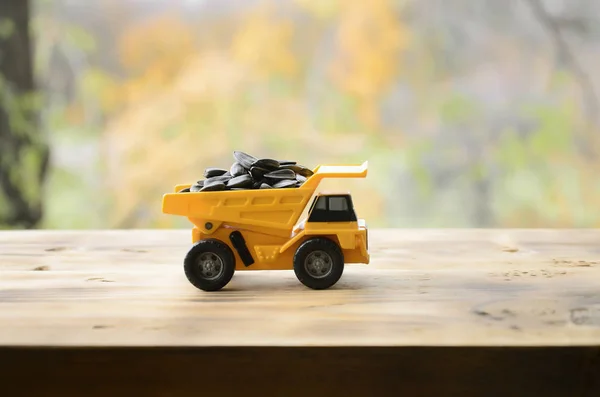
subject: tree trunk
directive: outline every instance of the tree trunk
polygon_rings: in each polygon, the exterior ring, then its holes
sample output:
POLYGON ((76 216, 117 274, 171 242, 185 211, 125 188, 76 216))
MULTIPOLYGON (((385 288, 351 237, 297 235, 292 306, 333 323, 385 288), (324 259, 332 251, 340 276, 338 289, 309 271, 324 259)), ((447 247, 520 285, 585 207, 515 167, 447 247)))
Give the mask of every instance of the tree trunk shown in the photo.
POLYGON ((35 94, 35 87, 33 75, 32 50, 29 28, 30 4, 28 0, 0 0, 0 228, 35 228, 42 219, 42 209, 43 185, 48 167, 49 149, 38 126, 38 99, 35 94))

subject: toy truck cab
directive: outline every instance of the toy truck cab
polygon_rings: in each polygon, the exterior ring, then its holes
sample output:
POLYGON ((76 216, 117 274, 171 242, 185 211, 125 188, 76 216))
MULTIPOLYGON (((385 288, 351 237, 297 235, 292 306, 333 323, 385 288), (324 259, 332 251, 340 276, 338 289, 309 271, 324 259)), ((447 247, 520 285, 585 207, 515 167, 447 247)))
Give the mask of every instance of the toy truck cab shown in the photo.
MULTIPOLYGON (((317 194, 313 200, 308 213, 307 217, 294 228, 294 235, 303 230, 313 231, 322 228, 323 224, 334 223, 338 223, 338 228, 342 222, 357 230, 363 230, 368 234, 366 223, 363 219, 358 219, 354 208, 351 194, 342 192, 323 192, 317 194)), ((368 249, 368 240, 365 242, 368 249)))
POLYGON ((357 217, 353 205, 351 195, 348 193, 320 193, 315 198, 309 212, 310 214, 307 221, 311 223, 318 222, 357 222, 357 217))
MULTIPOLYGON (((369 263, 366 222, 356 216, 351 195, 347 192, 315 193, 316 189, 323 178, 333 177, 346 178, 367 176, 367 162, 359 166, 318 166, 302 187, 258 190, 170 193, 163 196, 163 213, 186 216, 194 225, 192 232, 193 245, 184 259, 184 271, 191 284, 205 291, 216 291, 227 285, 237 270, 293 270, 301 283, 312 289, 325 289, 334 285, 342 275, 345 263, 369 263), (298 221, 314 194, 304 221, 298 221)), ((177 185, 177 192, 187 185, 177 185)))

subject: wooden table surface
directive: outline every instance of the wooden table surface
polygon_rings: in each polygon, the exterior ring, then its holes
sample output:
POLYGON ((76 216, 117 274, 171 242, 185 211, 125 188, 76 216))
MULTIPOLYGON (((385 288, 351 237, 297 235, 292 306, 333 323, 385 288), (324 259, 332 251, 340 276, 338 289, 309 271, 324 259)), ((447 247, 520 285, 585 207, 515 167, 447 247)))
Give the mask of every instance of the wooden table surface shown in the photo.
MULTIPOLYGON (((418 367, 419 358, 429 357, 422 371, 437 370, 432 365, 443 358, 445 371, 471 371, 487 359, 496 361, 506 379, 511 379, 506 368, 534 360, 542 374, 562 371, 561 388, 589 393, 600 388, 592 379, 600 376, 600 230, 369 230, 370 265, 348 265, 340 282, 328 291, 311 291, 300 284, 292 271, 239 271, 225 290, 210 293, 197 290, 185 279, 181 262, 190 245, 190 230, 70 231, 0 231, 0 362, 13 362, 7 371, 16 379, 36 364, 41 377, 53 365, 40 359, 50 346, 56 354, 74 354, 72 349, 98 353, 97 347, 118 354, 127 350, 163 347, 163 362, 183 366, 182 352, 198 351, 200 355, 218 346, 222 361, 235 348, 252 358, 265 353, 264 360, 289 359, 279 355, 301 347, 323 362, 335 356, 338 364, 348 362, 348 348, 356 348, 379 363, 367 370, 383 374, 382 363, 403 357, 418 367), (317 347, 339 348, 333 356, 323 355, 317 347), (575 371, 572 378, 565 375, 567 370, 575 371), (391 350, 401 356, 387 357, 391 350)), ((556 396, 535 382, 528 390, 526 381, 515 372, 515 382, 526 390, 556 396)), ((374 388, 354 386, 355 395, 368 395, 374 388)), ((447 379, 447 390, 480 390, 465 388, 447 379)), ((76 359, 61 358, 63 365, 74 370, 76 359)), ((411 391, 425 383, 412 376, 411 391)), ((131 353, 120 358, 120 363, 135 362, 131 353)))

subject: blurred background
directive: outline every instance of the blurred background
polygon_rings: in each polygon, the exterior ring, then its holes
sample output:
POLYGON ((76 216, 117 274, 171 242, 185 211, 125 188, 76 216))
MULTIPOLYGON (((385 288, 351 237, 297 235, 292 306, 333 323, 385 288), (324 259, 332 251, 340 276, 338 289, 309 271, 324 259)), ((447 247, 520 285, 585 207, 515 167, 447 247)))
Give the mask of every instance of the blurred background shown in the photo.
POLYGON ((294 160, 306 166, 369 161, 368 179, 328 181, 326 188, 351 190, 359 214, 373 227, 600 227, 599 99, 600 91, 600 1, 588 0, 62 0, 0 0, 0 227, 5 228, 37 228, 66 229, 191 227, 186 220, 160 213, 160 198, 177 184, 199 180, 206 167, 230 167, 235 149, 259 157, 294 160))

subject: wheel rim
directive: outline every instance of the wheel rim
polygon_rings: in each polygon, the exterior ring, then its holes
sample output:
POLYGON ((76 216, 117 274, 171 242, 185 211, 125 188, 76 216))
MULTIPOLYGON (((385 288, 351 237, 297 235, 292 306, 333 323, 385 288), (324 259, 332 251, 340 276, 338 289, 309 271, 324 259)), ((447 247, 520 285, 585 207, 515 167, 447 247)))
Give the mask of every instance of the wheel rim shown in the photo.
POLYGON ((214 280, 218 278, 223 274, 224 270, 223 260, 217 255, 211 252, 205 252, 198 256, 197 263, 197 269, 199 276, 206 280, 214 280))
POLYGON ((306 258, 304 262, 304 267, 307 272, 311 277, 320 279, 326 277, 331 273, 333 266, 333 261, 331 257, 327 252, 319 250, 311 252, 306 258))

